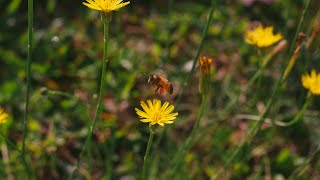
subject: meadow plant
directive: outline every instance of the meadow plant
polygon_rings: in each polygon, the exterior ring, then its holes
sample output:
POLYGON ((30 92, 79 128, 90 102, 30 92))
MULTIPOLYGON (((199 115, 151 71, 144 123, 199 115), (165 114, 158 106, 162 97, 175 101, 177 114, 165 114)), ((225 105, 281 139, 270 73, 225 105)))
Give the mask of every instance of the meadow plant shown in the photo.
MULTIPOLYGON (((253 45, 259 48, 265 48, 270 46, 278 42, 279 41, 283 38, 281 34, 280 33, 276 34, 273 33, 273 28, 272 26, 268 27, 265 27, 265 28, 260 25, 252 29, 248 29, 245 33, 245 42, 251 45, 253 45)), ((286 47, 286 41, 281 41, 273 50, 268 52, 265 56, 260 63, 261 64, 259 69, 258 70, 249 81, 245 89, 245 91, 249 89, 262 74, 268 64, 273 57, 275 55, 281 51, 286 47)))
MULTIPOLYGON (((80 161, 83 154, 86 150, 88 145, 91 145, 91 141, 96 122, 100 117, 100 116, 102 109, 102 100, 104 95, 105 87, 105 86, 106 64, 108 60, 107 59, 108 43, 109 37, 109 24, 111 20, 111 15, 112 11, 115 11, 129 4, 131 2, 127 2, 123 3, 122 0, 116 0, 118 1, 112 0, 87 0, 87 2, 83 2, 84 5, 93 10, 97 10, 97 11, 101 12, 102 19, 103 25, 104 39, 103 37, 104 46, 102 64, 100 82, 100 86, 99 90, 98 101, 94 117, 92 122, 90 125, 88 134, 86 138, 85 143, 81 151, 80 155, 78 159, 77 166, 72 173, 68 179, 72 179, 73 175, 80 165, 80 161)), ((110 179, 111 175, 110 177, 111 172, 108 172, 110 179)))
MULTIPOLYGON (((82 3, 85 7, 100 13, 103 26, 103 43, 98 41, 93 43, 90 39, 96 33, 83 33, 83 31, 96 31, 85 27, 73 34, 77 22, 69 28, 58 28, 44 36, 37 31, 34 39, 33 30, 33 0, 28 0, 28 33, 23 35, 21 41, 28 44, 26 52, 6 53, 6 47, 0 47, 0 54, 5 56, 1 62, 1 78, 16 67, 21 67, 20 54, 28 54, 25 71, 18 71, 18 78, 26 81, 25 105, 22 107, 14 100, 19 91, 14 89, 16 80, 1 87, 0 100, 13 105, 7 112, 0 106, 0 136, 4 143, 0 144, 0 150, 2 169, 0 175, 9 179, 20 178, 30 179, 57 178, 79 179, 83 176, 88 179, 209 179, 237 179, 263 177, 271 179, 280 171, 275 164, 280 160, 285 169, 291 161, 290 148, 298 151, 294 153, 305 164, 301 165, 292 160, 293 167, 318 168, 312 161, 318 154, 320 145, 307 157, 300 154, 296 143, 278 145, 273 139, 277 126, 295 128, 297 123, 309 123, 304 116, 310 116, 306 111, 320 93, 320 74, 313 66, 310 73, 301 74, 319 56, 306 51, 312 49, 311 44, 318 41, 320 13, 315 19, 314 27, 304 31, 309 37, 301 32, 310 1, 306 2, 299 22, 295 28, 292 19, 288 14, 287 26, 274 32, 280 25, 270 19, 271 26, 259 25, 252 29, 243 30, 251 15, 264 12, 260 8, 276 4, 279 8, 292 2, 284 1, 278 6, 278 1, 266 0, 244 0, 237 2, 228 2, 226 7, 211 0, 208 15, 205 11, 209 2, 187 2, 182 6, 173 0, 169 0, 165 12, 169 12, 164 18, 153 8, 150 12, 144 5, 153 6, 163 2, 136 2, 133 15, 128 12, 117 17, 116 26, 111 26, 112 13, 131 3, 120 0, 86 0, 82 3), (160 94, 155 93, 139 76, 155 66, 172 72, 170 79, 174 88, 167 94, 163 94, 164 88, 160 86, 160 94), (52 33, 61 39, 60 44, 52 40, 53 46, 59 46, 58 51, 52 51, 56 56, 48 55, 46 48, 40 47, 52 33), (143 133, 136 130, 140 123, 132 120, 135 112, 141 122, 149 125, 149 138, 146 148, 141 138, 143 133), (246 61, 236 60, 260 57, 258 67, 254 67, 253 75, 248 78, 246 72, 252 72, 246 61), (98 52, 94 51, 104 44, 102 62, 94 61, 93 65, 84 60, 90 57, 100 57, 98 52), (82 84, 60 85, 59 80, 70 74, 70 78, 79 80, 82 84), (297 70, 302 85, 285 87, 297 70), (254 120, 249 122, 229 122, 240 113, 256 113, 257 109, 259 114, 243 116, 235 119, 254 120), (144 26, 140 18, 150 14, 153 31, 144 26), (116 27, 111 33, 127 32, 121 38, 110 41, 109 32, 111 27, 116 27), (19 110, 24 111, 22 128, 13 121, 19 110), (242 17, 235 14, 251 5, 254 10, 242 17), (86 91, 92 87, 98 87, 97 100, 90 98, 91 93, 86 91), (135 108, 133 103, 142 98, 148 99, 140 102, 141 108, 135 108), (158 129, 162 131, 155 146, 153 141, 158 129), (60 63, 62 67, 51 74, 51 67, 60 63), (35 87, 45 87, 31 94, 31 83, 35 87), (281 151, 279 157, 269 154, 273 149, 281 151), (214 54, 214 58, 200 55, 204 51, 214 54), (201 15, 201 20, 190 18, 192 13, 201 15), (246 43, 256 48, 258 55, 247 46, 241 46, 246 43), (261 78, 269 66, 275 69, 268 70, 268 77, 261 78), (180 13, 175 10, 185 8, 193 11, 180 13), (49 59, 45 62, 31 62, 44 57, 49 59), (238 126, 242 134, 232 130, 232 126, 238 126), (96 63, 99 68, 98 81, 96 82, 96 63), (166 130, 173 122, 175 127, 167 133, 166 130), (74 88, 76 93, 65 92, 68 88, 74 88), (30 109, 37 113, 30 119, 30 109), (19 128, 20 135, 15 135, 14 128, 19 128), (285 91, 289 92, 283 98, 278 96, 285 91), (65 40, 63 36, 67 30, 70 35, 65 40), (40 98, 44 103, 34 107, 40 98), (163 133, 169 139, 161 142, 163 133), (121 44, 129 44, 129 48, 121 48, 121 44), (254 141, 258 133, 262 141, 254 141), (254 98, 247 92, 253 89, 254 98), (296 30, 291 38, 291 33, 293 26, 296 30), (166 21, 157 25, 158 19, 166 21), (285 155, 281 154, 283 149, 288 150, 285 155), (295 93, 298 97, 292 97, 289 93, 295 93), (143 152, 143 166, 135 165, 142 162, 143 152), (66 62, 67 57, 75 61, 66 62), (16 158, 21 158, 21 162, 15 162, 16 158), (190 4, 200 5, 190 8, 190 4), (108 66, 108 56, 112 59, 108 66), (60 115, 70 110, 66 116, 60 115), (228 4, 238 6, 230 8, 228 4), (68 38, 73 40, 68 45, 68 38), (96 108, 89 108, 93 103, 96 108), (154 150, 158 155, 152 156, 154 150), (197 33, 200 28, 203 34, 197 33), (285 49, 290 46, 286 55, 285 49), (60 62, 55 60, 64 57, 60 62), (73 48, 81 51, 73 52, 73 48), (238 18, 245 22, 239 23, 238 18), (35 52, 37 58, 32 58, 35 52), (172 52, 177 53, 173 58, 172 52), (34 41, 37 48, 33 48, 34 41), (256 149, 260 150, 256 156, 256 149), (92 112, 93 118, 89 117, 92 112)), ((15 28, 15 17, 11 17, 5 22, 15 28)), ((19 7, 20 1, 13 1, 7 8, 19 7)), ((6 34, 0 38, 1 42, 7 38, 6 34)), ((292 175, 286 174, 289 178, 297 178, 292 175)), ((92 12, 87 18, 95 17, 92 12)), ((285 173, 294 172, 286 169, 285 173)))
POLYGON ((172 160, 171 164, 172 168, 170 171, 168 176, 178 176, 177 170, 178 171, 181 167, 185 154, 189 151, 193 144, 194 139, 199 129, 200 125, 200 121, 204 113, 205 108, 207 105, 208 95, 209 97, 211 87, 211 83, 210 83, 212 78, 211 73, 213 59, 205 56, 200 56, 199 60, 200 68, 199 89, 202 99, 198 114, 196 119, 192 130, 188 137, 183 143, 176 153, 172 160))
POLYGON ((307 74, 302 75, 301 80, 303 87, 308 90, 308 92, 305 99, 305 103, 304 104, 300 110, 292 120, 288 122, 285 122, 277 121, 277 125, 285 127, 290 126, 300 121, 301 120, 304 113, 307 108, 312 102, 313 96, 315 95, 319 95, 320 93, 320 74, 319 74, 313 69, 310 74, 311 75, 307 74))
POLYGON ((147 104, 141 100, 140 104, 143 109, 143 111, 137 108, 135 108, 137 114, 141 119, 140 121, 144 123, 149 123, 150 134, 146 151, 144 158, 144 161, 142 175, 142 180, 145 180, 147 176, 147 167, 149 167, 149 161, 148 159, 151 148, 154 135, 156 129, 155 125, 163 126, 166 124, 172 124, 178 114, 178 112, 171 112, 174 110, 174 106, 172 105, 169 106, 169 102, 164 102, 161 106, 161 101, 157 99, 153 99, 153 101, 149 100, 147 100, 147 104))
MULTIPOLYGON (((233 151, 224 164, 223 167, 218 170, 218 172, 211 176, 211 179, 218 179, 225 170, 230 164, 240 153, 248 143, 251 139, 252 140, 259 131, 268 114, 269 113, 272 106, 275 101, 280 89, 281 85, 283 85, 284 81, 282 80, 284 79, 286 70, 288 66, 284 68, 283 67, 281 74, 281 75, 278 79, 275 84, 272 92, 266 104, 266 106, 256 122, 254 124, 249 130, 246 134, 244 138, 238 147, 233 151)), ((295 42, 298 36, 298 32, 300 32, 301 26, 304 20, 305 15, 308 9, 310 2, 310 0, 308 0, 305 7, 303 11, 297 28, 294 36, 292 42, 295 42)), ((292 59, 293 54, 292 53, 295 43, 290 44, 289 55, 292 59)))

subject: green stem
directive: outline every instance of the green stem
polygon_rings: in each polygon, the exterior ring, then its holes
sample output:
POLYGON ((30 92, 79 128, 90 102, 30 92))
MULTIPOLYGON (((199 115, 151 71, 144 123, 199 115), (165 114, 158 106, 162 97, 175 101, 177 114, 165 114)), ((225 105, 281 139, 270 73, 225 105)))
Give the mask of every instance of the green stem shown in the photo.
POLYGON ((181 99, 184 92, 184 91, 189 83, 190 80, 192 75, 194 72, 197 60, 198 60, 199 56, 204 44, 206 36, 207 36, 208 29, 212 19, 214 8, 215 8, 216 0, 212 0, 211 3, 210 11, 209 12, 209 16, 202 33, 201 41, 196 53, 195 58, 194 56, 192 67, 190 71, 187 75, 186 79, 181 83, 182 87, 181 86, 180 92, 176 101, 175 106, 177 107, 180 102, 181 99))
POLYGON ((176 172, 180 167, 182 163, 185 153, 191 148, 195 135, 198 130, 200 125, 200 121, 204 113, 204 110, 206 106, 207 100, 207 95, 202 95, 202 100, 198 114, 196 119, 195 124, 193 128, 191 133, 187 139, 175 155, 174 159, 173 157, 172 169, 170 174, 169 172, 169 176, 171 176, 174 174, 176 174, 176 172))
POLYGON ((147 147, 144 158, 144 161, 142 175, 142 180, 145 180, 146 178, 147 170, 148 162, 149 164, 148 160, 151 148, 154 135, 154 128, 153 130, 151 126, 150 128, 150 133, 147 147))
POLYGON ((29 112, 29 102, 31 82, 31 73, 32 53, 32 49, 33 29, 33 0, 28 0, 28 56, 26 68, 27 79, 26 98, 25 107, 25 111, 23 123, 23 130, 22 145, 21 156, 23 164, 28 176, 28 179, 32 178, 31 177, 31 173, 28 165, 27 164, 25 157, 26 149, 26 138, 28 133, 27 124, 29 112))
POLYGON ((244 92, 246 93, 252 86, 256 81, 262 74, 263 73, 265 68, 264 67, 260 67, 256 72, 252 78, 251 77, 246 87, 245 88, 244 92))
MULTIPOLYGON (((252 86, 256 81, 256 80, 260 78, 260 77, 263 73, 267 66, 270 61, 275 54, 275 52, 273 51, 269 53, 260 61, 260 63, 261 61, 260 66, 258 70, 253 76, 249 81, 247 85, 244 90, 244 93, 246 93, 252 86)), ((257 51, 259 52, 261 51, 257 51)), ((258 53, 260 54, 262 53, 258 53)))
POLYGON ((292 121, 287 122, 277 121, 276 124, 277 125, 281 126, 286 127, 290 126, 300 121, 301 120, 304 113, 308 106, 311 104, 312 100, 312 96, 310 92, 309 92, 306 97, 306 98, 305 102, 303 106, 300 110, 296 115, 292 121))
POLYGON ((168 0, 168 8, 167 21, 166 28, 167 34, 167 38, 165 44, 165 54, 163 59, 162 62, 164 65, 167 61, 168 62, 170 54, 170 45, 171 39, 169 33, 170 35, 170 31, 172 27, 171 21, 172 17, 173 1, 174 0, 168 0))
POLYGON ((68 179, 73 179, 73 176, 75 172, 79 167, 80 165, 80 161, 84 154, 89 144, 91 144, 92 136, 95 126, 97 120, 100 116, 101 112, 102 100, 104 95, 105 83, 105 76, 106 70, 107 56, 108 44, 109 32, 109 28, 110 16, 107 14, 102 14, 104 31, 104 46, 103 57, 101 74, 98 101, 94 118, 89 128, 89 132, 85 140, 85 143, 82 149, 78 158, 76 167, 71 174, 68 179))

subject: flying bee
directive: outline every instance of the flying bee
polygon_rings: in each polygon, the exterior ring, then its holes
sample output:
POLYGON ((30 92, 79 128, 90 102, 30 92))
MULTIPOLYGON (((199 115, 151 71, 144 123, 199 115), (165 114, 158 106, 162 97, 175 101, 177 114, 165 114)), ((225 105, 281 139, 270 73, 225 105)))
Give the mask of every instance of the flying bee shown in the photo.
POLYGON ((153 86, 155 86, 158 88, 154 91, 157 92, 160 88, 160 94, 163 94, 164 92, 165 91, 170 94, 174 93, 173 92, 173 87, 171 83, 165 78, 162 75, 158 74, 150 74, 148 79, 148 83, 153 86))

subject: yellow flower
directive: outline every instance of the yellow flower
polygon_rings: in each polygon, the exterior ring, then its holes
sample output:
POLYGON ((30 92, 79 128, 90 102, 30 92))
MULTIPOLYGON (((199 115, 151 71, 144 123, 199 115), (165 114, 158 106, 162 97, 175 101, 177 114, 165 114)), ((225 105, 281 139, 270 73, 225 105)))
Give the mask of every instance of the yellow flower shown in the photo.
POLYGON ((8 114, 3 110, 5 109, 0 108, 0 124, 6 123, 7 121, 8 114))
POLYGON ((85 0, 88 2, 83 2, 83 4, 91 9, 104 12, 105 13, 109 13, 109 12, 118 10, 123 7, 129 4, 131 2, 128 2, 122 3, 123 0, 85 0))
POLYGON ((158 125, 163 126, 165 125, 163 124, 172 124, 174 119, 176 119, 177 114, 178 115, 177 111, 176 113, 170 113, 174 110, 174 106, 172 105, 170 105, 170 107, 168 102, 165 102, 161 107, 161 101, 157 99, 154 99, 152 103, 151 100, 147 100, 148 105, 148 107, 144 101, 141 101, 140 103, 144 111, 141 110, 137 108, 135 108, 137 115, 139 115, 141 119, 140 121, 146 123, 150 123, 150 125, 160 124, 158 125))
POLYGON ((303 86, 307 89, 313 94, 318 95, 320 94, 320 72, 318 75, 315 70, 312 70, 310 75, 308 74, 303 75, 301 79, 302 83, 303 86))
POLYGON ((249 44, 255 45, 261 48, 263 47, 267 47, 277 42, 282 39, 282 35, 279 33, 277 34, 273 34, 273 28, 272 26, 264 28, 260 25, 259 26, 252 30, 247 30, 245 34, 245 41, 249 44))

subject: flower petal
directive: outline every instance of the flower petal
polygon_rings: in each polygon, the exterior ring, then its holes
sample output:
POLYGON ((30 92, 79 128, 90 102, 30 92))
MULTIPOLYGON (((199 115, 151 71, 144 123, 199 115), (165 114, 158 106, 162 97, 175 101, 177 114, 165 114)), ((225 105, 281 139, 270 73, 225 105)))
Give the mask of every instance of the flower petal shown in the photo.
POLYGON ((150 116, 144 112, 137 108, 135 108, 136 112, 136 114, 137 114, 141 117, 146 118, 150 118, 150 116))
POLYGON ((146 103, 142 101, 140 102, 142 107, 147 114, 149 114, 153 111, 151 110, 150 110, 146 104, 144 104, 146 103))
POLYGON ((174 110, 174 106, 172 105, 171 105, 163 112, 166 114, 168 114, 174 110))

